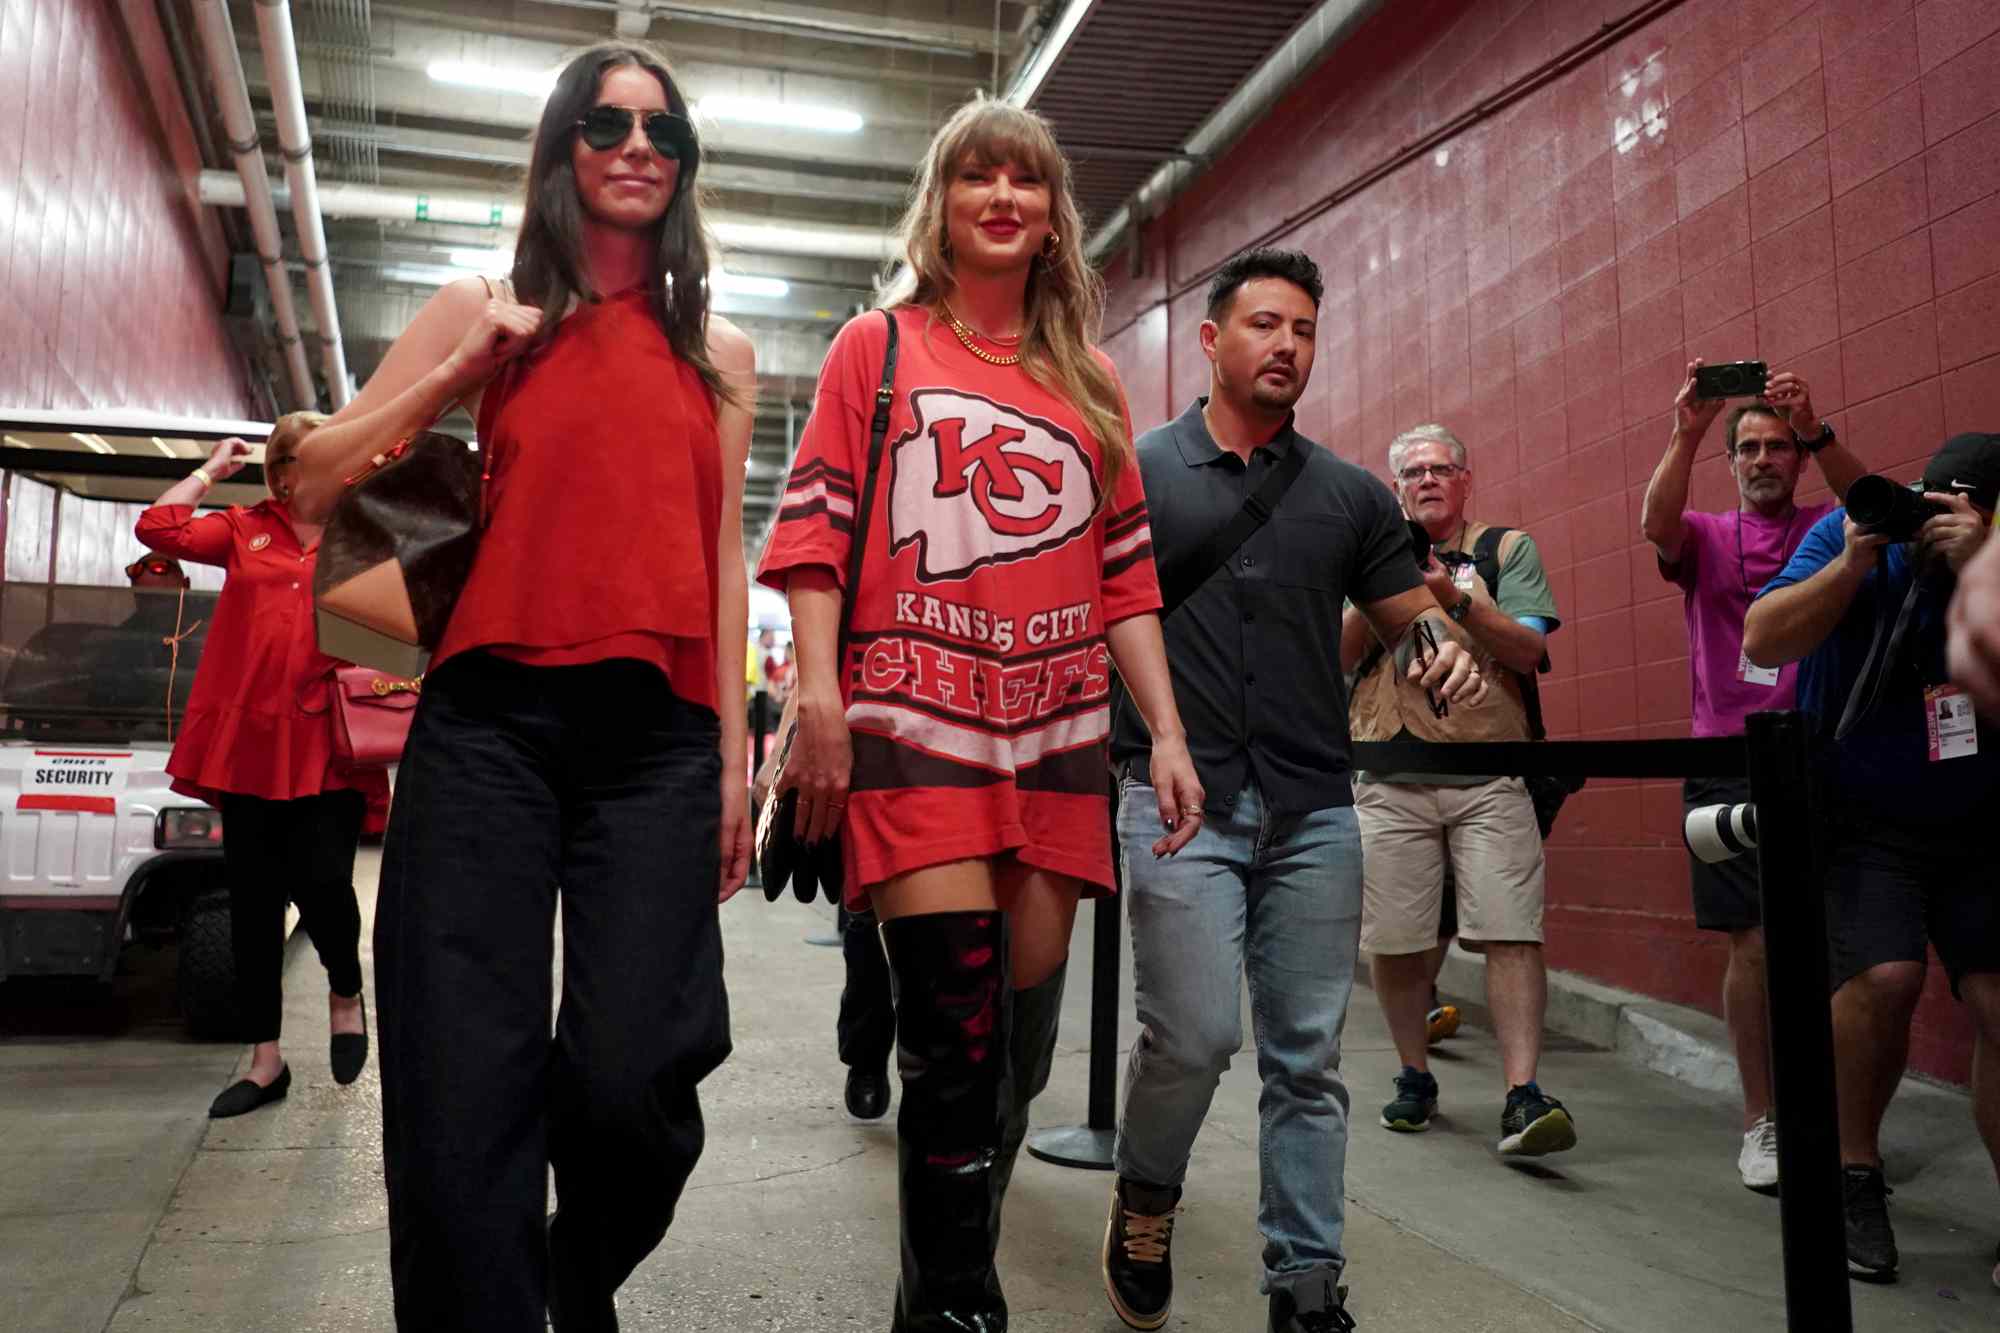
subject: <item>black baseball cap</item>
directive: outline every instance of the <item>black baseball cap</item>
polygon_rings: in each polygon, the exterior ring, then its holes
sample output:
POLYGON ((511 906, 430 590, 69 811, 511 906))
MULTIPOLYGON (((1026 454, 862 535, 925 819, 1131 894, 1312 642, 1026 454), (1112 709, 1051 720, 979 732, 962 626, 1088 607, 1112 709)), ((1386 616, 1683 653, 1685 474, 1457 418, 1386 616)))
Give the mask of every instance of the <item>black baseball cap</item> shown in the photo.
POLYGON ((1947 440, 1933 456, 1924 471, 1922 482, 1923 491, 1944 494, 1963 494, 1977 507, 1990 511, 2000 506, 2000 435, 1980 433, 1962 433, 1947 440))

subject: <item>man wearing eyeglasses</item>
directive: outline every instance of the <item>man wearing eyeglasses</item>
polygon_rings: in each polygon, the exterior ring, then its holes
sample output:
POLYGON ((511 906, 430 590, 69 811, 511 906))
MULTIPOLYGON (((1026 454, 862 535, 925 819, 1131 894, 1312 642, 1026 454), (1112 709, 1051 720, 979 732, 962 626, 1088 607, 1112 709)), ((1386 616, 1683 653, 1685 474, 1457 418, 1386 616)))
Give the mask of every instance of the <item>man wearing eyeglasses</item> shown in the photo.
MULTIPOLYGON (((1709 428, 1726 404, 1696 395, 1696 359, 1676 400, 1673 433, 1646 491, 1641 532, 1656 551, 1661 577, 1683 590, 1691 682, 1691 735, 1698 737, 1742 735, 1749 712, 1792 708, 1798 667, 1758 668, 1743 653, 1744 622, 1755 594, 1783 568, 1813 525, 1833 507, 1832 500, 1801 506, 1794 498, 1810 456, 1837 497, 1866 469, 1818 417, 1805 380, 1787 371, 1770 376, 1764 397, 1739 404, 1726 418, 1723 449, 1738 501, 1729 512, 1686 512, 1694 461, 1709 428)), ((1754 854, 1711 865, 1689 856, 1696 927, 1728 934, 1729 952, 1724 982, 1724 1009, 1744 1089, 1744 1134, 1737 1167, 1746 1189, 1775 1194, 1778 1180, 1764 953, 1757 862, 1754 854)), ((1750 801, 1747 777, 1684 780, 1684 810, 1750 801)))
MULTIPOLYGON (((1439 1087, 1427 1061, 1427 1011, 1443 949, 1439 928, 1447 871, 1453 882, 1460 938, 1486 955, 1487 997, 1501 1051, 1505 1088, 1498 1148, 1503 1155, 1538 1156, 1571 1148, 1576 1142, 1575 1124, 1564 1104, 1543 1092, 1536 1081, 1548 984, 1541 948, 1544 887, 1542 844, 1534 802, 1521 778, 1361 772, 1354 789, 1364 848, 1362 949, 1370 954, 1375 988, 1403 1067, 1380 1124, 1397 1132, 1422 1132, 1438 1108, 1439 1087)), ((1355 673, 1349 725, 1356 740, 1507 741, 1529 739, 1533 676, 1545 666, 1545 640, 1560 622, 1538 551, 1527 533, 1467 521, 1473 473, 1465 445, 1443 425, 1428 424, 1398 435, 1388 449, 1391 477, 1407 517, 1430 538, 1432 553, 1420 573, 1450 622, 1446 633, 1473 651, 1492 687, 1480 704, 1442 706, 1369 651, 1365 625, 1351 608, 1343 620, 1342 665, 1355 673)))

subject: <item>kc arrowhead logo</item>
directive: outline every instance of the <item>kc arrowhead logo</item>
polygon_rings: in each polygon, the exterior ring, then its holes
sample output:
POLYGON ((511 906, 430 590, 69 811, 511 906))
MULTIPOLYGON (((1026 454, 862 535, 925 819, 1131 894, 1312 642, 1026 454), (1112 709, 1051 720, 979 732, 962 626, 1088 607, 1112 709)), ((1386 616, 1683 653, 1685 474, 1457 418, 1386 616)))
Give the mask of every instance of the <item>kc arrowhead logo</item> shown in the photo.
POLYGON ((893 445, 890 513, 892 554, 913 542, 918 548, 918 578, 926 583, 963 578, 982 565, 1027 558, 1061 546, 1087 530, 1097 510, 1098 486, 1088 455, 1073 434, 1054 423, 977 395, 944 389, 922 389, 911 394, 914 428, 893 445))

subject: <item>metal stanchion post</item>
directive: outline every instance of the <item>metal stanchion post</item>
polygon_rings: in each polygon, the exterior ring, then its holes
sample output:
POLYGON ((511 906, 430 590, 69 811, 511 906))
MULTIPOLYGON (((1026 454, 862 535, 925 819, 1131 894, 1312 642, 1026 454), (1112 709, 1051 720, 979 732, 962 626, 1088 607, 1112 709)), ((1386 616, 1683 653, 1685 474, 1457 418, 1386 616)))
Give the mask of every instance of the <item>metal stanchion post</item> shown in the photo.
POLYGON ((1748 772, 1757 817, 1781 1192, 1781 1231, 1789 1329, 1796 1333, 1850 1333, 1853 1327, 1846 1261, 1843 1200, 1838 1141, 1825 904, 1812 867, 1807 726, 1802 714, 1766 712, 1751 715, 1747 722, 1748 772))
MULTIPOLYGON (((1027 1138, 1027 1151, 1034 1157, 1058 1165, 1091 1170, 1111 1170, 1114 1160, 1121 957, 1120 942, 1121 897, 1107 895, 1096 900, 1094 907, 1087 1124, 1034 1132, 1027 1138)), ((1109 817, 1114 881, 1123 887, 1122 850, 1117 828, 1118 785, 1114 779, 1109 786, 1109 817)))
POLYGON ((1094 903, 1091 1009, 1091 1041, 1087 1125, 1034 1131, 1025 1145, 1032 1156, 1057 1165, 1083 1169, 1111 1170, 1115 1137, 1120 963, 1120 902, 1116 896, 1104 896, 1094 903))

